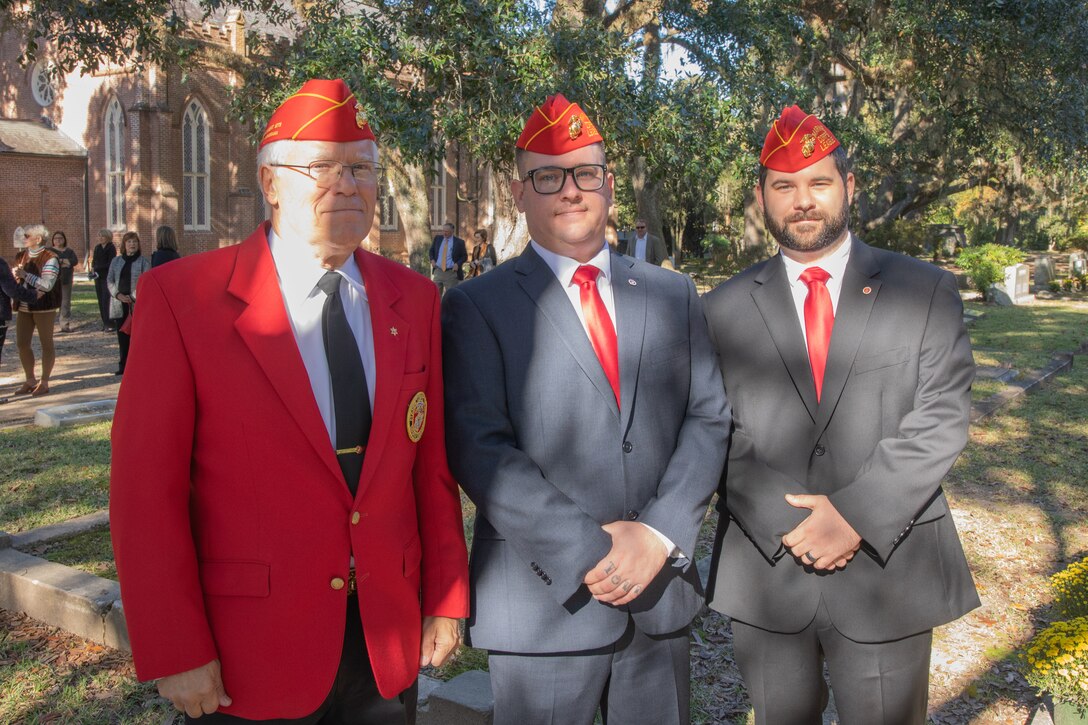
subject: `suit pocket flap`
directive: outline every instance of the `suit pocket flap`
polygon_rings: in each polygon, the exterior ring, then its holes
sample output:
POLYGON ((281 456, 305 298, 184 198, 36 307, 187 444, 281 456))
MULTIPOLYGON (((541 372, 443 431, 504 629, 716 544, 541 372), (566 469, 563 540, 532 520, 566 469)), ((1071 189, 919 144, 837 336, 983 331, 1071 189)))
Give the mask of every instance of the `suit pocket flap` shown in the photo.
POLYGON ((910 356, 908 347, 899 347, 891 350, 864 356, 860 356, 855 359, 854 368, 854 373, 859 374, 900 364, 906 362, 910 356))
POLYGON ((235 561, 206 561, 200 563, 200 579, 204 595, 225 596, 268 597, 270 590, 270 565, 259 562, 235 561))
POLYGON ((403 572, 405 577, 409 576, 419 568, 421 562, 422 554, 421 543, 419 537, 415 536, 404 548, 404 553, 403 572))

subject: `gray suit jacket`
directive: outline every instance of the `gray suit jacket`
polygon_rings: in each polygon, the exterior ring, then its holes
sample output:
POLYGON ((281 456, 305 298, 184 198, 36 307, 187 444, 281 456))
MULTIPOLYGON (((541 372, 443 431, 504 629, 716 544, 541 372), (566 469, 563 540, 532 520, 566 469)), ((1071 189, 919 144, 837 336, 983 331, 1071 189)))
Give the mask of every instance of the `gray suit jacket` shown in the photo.
MULTIPOLYGON (((659 266, 668 258, 668 256, 664 242, 660 237, 652 234, 648 234, 646 248, 646 262, 659 266)), ((625 242, 621 242, 618 248, 619 253, 634 257, 636 241, 633 235, 625 242)))
POLYGON ((626 629, 629 609, 639 629, 658 635, 685 627, 700 608, 702 595, 694 566, 686 560, 670 560, 644 593, 627 607, 616 609, 593 600, 581 579, 612 547, 602 524, 624 519, 645 522, 669 538, 689 556, 693 556, 696 536, 724 462, 730 418, 699 298, 689 278, 614 254, 612 260, 622 400, 619 406, 572 304, 549 267, 530 247, 519 257, 448 292, 442 304, 448 447, 451 470, 478 509, 470 565, 473 600, 468 633, 473 646, 519 653, 582 651, 614 643, 626 629))
POLYGON ((980 603, 940 484, 966 443, 974 366, 954 276, 913 258, 872 248, 853 238, 830 345, 821 401, 817 404, 805 345, 780 256, 755 266, 713 290, 705 299, 711 333, 719 352, 724 382, 734 410, 734 433, 720 492, 721 519, 710 588, 711 607, 760 628, 787 633, 801 631, 812 619, 822 596, 837 630, 862 643, 893 640, 951 621, 980 603), (784 502, 785 493, 825 494, 863 539, 863 547, 844 570, 830 574, 815 574, 784 552, 780 539, 809 514, 784 502))

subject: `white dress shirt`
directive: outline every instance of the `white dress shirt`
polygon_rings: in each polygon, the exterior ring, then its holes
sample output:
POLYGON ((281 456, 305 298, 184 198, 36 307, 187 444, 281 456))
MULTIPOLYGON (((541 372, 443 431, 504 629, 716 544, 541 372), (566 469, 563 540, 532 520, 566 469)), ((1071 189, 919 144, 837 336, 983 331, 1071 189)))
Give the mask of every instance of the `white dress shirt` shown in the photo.
MULTIPOLYGON (((573 283, 573 275, 584 263, 549 251, 531 239, 530 244, 555 275, 566 293, 588 337, 589 332, 582 306, 579 286, 573 283)), ((592 259, 585 263, 601 270, 597 278, 597 287, 615 330, 616 328, 616 317, 613 291, 611 281, 610 249, 603 240, 601 249, 592 259)), ((686 557, 668 537, 647 524, 643 524, 663 542, 671 557, 681 558, 686 557)))
POLYGON ((646 256, 648 236, 644 235, 640 237, 636 236, 633 256, 640 261, 646 261, 647 257, 646 256))
MULTIPOLYGON (((308 244, 282 240, 270 229, 268 236, 269 246, 276 269, 281 293, 299 351, 306 369, 312 391, 331 441, 335 447, 336 436, 332 386, 322 334, 322 310, 327 296, 316 284, 328 270, 322 267, 308 244)), ((371 409, 374 405, 376 366, 373 332, 367 296, 362 276, 353 255, 337 271, 342 278, 339 291, 349 325, 358 345, 366 376, 371 409)))
POLYGON ((783 254, 782 258, 789 282, 795 308, 803 335, 806 349, 807 349, 807 333, 804 314, 804 303, 809 291, 807 285, 799 279, 801 275, 807 268, 820 267, 830 275, 826 283, 833 307, 833 312, 837 312, 837 306, 842 286, 844 273, 848 263, 852 240, 852 234, 848 234, 846 240, 831 254, 814 262, 803 264, 783 254))

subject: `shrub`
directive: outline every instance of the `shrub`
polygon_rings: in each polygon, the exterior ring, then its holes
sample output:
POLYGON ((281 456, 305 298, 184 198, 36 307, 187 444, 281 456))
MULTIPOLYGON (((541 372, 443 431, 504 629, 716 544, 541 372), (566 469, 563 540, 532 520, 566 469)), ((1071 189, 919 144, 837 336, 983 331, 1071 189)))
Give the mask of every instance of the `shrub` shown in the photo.
POLYGON ((1024 253, 1014 248, 995 244, 987 244, 977 247, 970 247, 961 251, 956 258, 956 262, 968 275, 976 289, 986 296, 991 285, 1004 279, 1004 267, 1020 263, 1024 258, 1024 253))
POLYGON ((1041 691, 1050 694, 1056 702, 1068 703, 1082 710, 1088 708, 1088 617, 1080 617, 1067 621, 1055 622, 1037 634, 1030 642, 1021 660, 1025 677, 1029 684, 1041 691))
POLYGON ((1079 617, 1088 617, 1088 559, 1083 559, 1071 564, 1063 570, 1051 576, 1049 581, 1050 587, 1054 595, 1054 607, 1061 617, 1067 619, 1079 617))

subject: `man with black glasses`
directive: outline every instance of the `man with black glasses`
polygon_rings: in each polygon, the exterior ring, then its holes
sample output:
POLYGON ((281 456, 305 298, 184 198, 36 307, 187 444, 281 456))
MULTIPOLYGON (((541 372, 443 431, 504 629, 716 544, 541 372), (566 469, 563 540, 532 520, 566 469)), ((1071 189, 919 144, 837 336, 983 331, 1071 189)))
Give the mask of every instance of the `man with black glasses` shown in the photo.
POLYGON ((609 722, 672 725, 689 722, 688 626, 700 607, 700 587, 693 561, 696 536, 724 461, 730 419, 699 298, 689 278, 610 252, 604 235, 613 189, 600 133, 580 107, 557 94, 533 112, 517 144, 518 179, 512 183, 513 198, 526 219, 532 242, 518 258, 448 292, 443 301, 443 348, 446 373, 447 425, 451 470, 477 507, 471 569, 474 608, 468 624, 471 644, 488 650, 496 723, 590 725, 599 707, 609 722))

